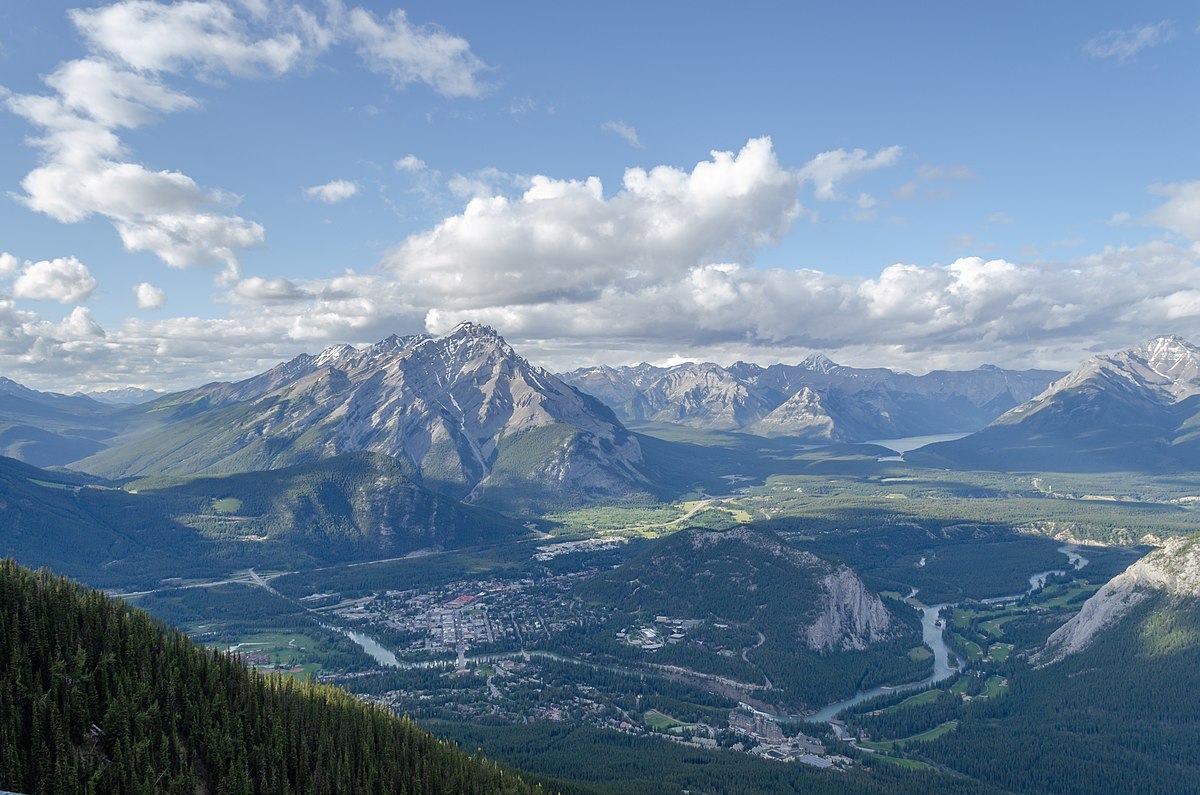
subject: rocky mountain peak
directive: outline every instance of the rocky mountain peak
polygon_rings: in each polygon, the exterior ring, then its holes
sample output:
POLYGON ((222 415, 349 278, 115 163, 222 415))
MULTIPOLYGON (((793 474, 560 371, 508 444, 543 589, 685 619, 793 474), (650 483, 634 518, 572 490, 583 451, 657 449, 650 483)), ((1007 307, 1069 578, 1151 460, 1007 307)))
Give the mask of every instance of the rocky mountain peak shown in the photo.
POLYGON ((1128 354, 1141 360, 1157 373, 1167 379, 1177 382, 1184 382, 1200 387, 1200 349, 1178 335, 1163 335, 1151 339, 1131 349, 1128 354))
POLYGON ((807 370, 824 373, 828 373, 840 367, 840 366, 825 355, 821 353, 814 353, 805 358, 799 366, 807 370))

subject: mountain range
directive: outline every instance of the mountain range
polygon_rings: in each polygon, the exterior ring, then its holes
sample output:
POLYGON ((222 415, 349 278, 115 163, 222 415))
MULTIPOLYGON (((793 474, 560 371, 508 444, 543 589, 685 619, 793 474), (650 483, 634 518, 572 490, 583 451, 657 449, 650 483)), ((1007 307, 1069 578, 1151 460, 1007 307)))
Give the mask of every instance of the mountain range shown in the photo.
POLYGON ((686 363, 663 368, 645 364, 616 368, 601 366, 578 369, 561 376, 564 381, 595 396, 612 408, 622 420, 675 423, 698 428, 741 431, 759 435, 797 437, 812 441, 856 441, 976 430, 1038 393, 1062 373, 1048 370, 1013 371, 986 365, 972 371, 935 371, 919 376, 878 368, 858 369, 837 364, 823 355, 815 354, 796 365, 777 364, 766 367, 741 361, 726 368, 712 363, 686 363))
POLYGON ((1200 349, 1178 336, 1159 336, 1116 354, 1095 356, 1030 400, 1005 413, 984 429, 960 440, 932 445, 906 457, 912 462, 966 468, 1030 471, 1138 471, 1161 472, 1194 470, 1200 462, 1200 349))

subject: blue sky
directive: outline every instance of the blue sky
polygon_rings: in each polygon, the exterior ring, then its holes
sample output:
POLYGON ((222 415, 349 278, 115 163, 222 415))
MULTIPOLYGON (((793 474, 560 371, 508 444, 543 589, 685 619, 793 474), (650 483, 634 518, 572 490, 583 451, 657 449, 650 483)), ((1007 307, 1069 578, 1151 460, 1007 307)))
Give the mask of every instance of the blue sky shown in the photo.
POLYGON ((492 323, 532 360, 550 367, 687 359, 788 361, 818 349, 845 363, 899 367, 1071 366, 1093 352, 1128 346, 1158 332, 1200 337, 1200 162, 1193 86, 1200 71, 1200 12, 1194 4, 900 4, 664 3, 383 3, 204 0, 173 4, 138 0, 88 5, 13 0, 0 13, 0 372, 38 387, 181 386, 254 373, 283 358, 338 342, 367 343, 392 333, 443 332, 464 318, 492 323))

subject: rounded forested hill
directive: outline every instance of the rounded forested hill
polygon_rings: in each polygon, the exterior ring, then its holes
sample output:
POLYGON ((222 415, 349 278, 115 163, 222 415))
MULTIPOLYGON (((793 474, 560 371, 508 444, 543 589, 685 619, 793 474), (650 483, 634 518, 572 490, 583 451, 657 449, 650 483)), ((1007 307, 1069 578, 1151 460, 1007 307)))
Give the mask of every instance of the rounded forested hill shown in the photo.
POLYGON ((142 612, 45 571, 34 572, 7 560, 0 562, 0 789, 29 793, 349 793, 524 793, 541 791, 482 756, 469 756, 404 719, 331 687, 304 683, 247 670, 237 658, 206 650, 142 612))

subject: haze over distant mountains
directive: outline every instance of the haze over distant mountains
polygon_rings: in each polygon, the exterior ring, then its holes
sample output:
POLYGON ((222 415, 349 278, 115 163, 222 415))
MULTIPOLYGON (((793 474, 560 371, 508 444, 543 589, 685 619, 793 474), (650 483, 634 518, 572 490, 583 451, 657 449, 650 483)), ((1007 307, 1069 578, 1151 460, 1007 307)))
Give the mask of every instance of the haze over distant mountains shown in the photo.
POLYGON ((1012 371, 986 365, 972 371, 935 371, 919 376, 878 368, 858 369, 837 364, 819 353, 796 365, 778 364, 766 367, 740 361, 726 368, 712 363, 686 363, 664 368, 645 364, 616 368, 601 366, 578 369, 561 376, 563 380, 607 403, 622 420, 678 423, 698 428, 742 431, 765 436, 792 436, 814 441, 855 441, 975 430, 1038 393, 1063 373, 1046 370, 1012 371))
POLYGON ((1166 471, 1195 468, 1200 461, 1200 349, 1178 336, 1159 336, 1118 353, 1093 357, 1031 400, 1007 412, 988 427, 961 440, 934 445, 909 458, 916 462, 1011 470, 1105 471, 1110 470, 1166 471))
POLYGON ((845 442, 956 432, 972 435, 909 454, 908 461, 956 468, 1162 471, 1194 466, 1200 458, 1200 350, 1178 337, 1160 337, 1110 356, 1097 356, 1066 376, 1049 370, 1010 371, 987 365, 971 371, 937 371, 918 376, 881 368, 851 369, 817 354, 795 365, 685 363, 671 367, 590 367, 557 377, 528 363, 490 327, 465 322, 445 336, 391 337, 363 349, 340 344, 314 355, 302 355, 244 381, 214 383, 138 404, 110 405, 85 396, 39 392, 0 378, 0 453, 40 466, 64 466, 110 479, 166 475, 184 476, 268 470, 365 451, 394 456, 424 486, 458 499, 511 506, 602 499, 656 491, 663 474, 625 422, 671 423, 698 429, 742 432, 812 443, 845 442))

